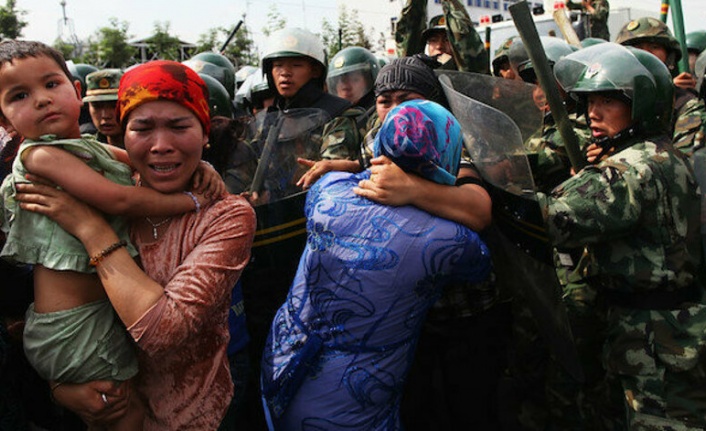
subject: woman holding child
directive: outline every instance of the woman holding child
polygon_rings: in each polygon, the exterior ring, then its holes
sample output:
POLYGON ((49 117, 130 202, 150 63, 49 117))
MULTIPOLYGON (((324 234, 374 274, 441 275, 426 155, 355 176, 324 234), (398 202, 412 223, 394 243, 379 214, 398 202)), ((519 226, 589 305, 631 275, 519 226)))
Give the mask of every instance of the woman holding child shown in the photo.
MULTIPOLYGON (((23 208, 49 216, 82 242, 89 255, 97 258, 98 274, 110 301, 137 346, 139 371, 134 388, 118 387, 107 381, 96 381, 78 385, 63 384, 52 392, 58 402, 76 412, 88 423, 102 425, 121 416, 130 396, 141 396, 147 408, 144 430, 201 430, 218 428, 229 404, 233 391, 226 354, 228 339, 227 315, 233 287, 249 258, 255 223, 253 210, 243 198, 230 195, 192 212, 170 217, 133 219, 131 226, 131 239, 138 251, 140 263, 135 262, 102 215, 92 208, 48 185, 18 185, 18 196, 23 208)), ((202 80, 187 67, 172 61, 154 61, 129 70, 121 81, 118 97, 119 120, 125 131, 125 148, 140 179, 138 185, 164 193, 188 191, 208 139, 209 117, 207 90, 202 80)))

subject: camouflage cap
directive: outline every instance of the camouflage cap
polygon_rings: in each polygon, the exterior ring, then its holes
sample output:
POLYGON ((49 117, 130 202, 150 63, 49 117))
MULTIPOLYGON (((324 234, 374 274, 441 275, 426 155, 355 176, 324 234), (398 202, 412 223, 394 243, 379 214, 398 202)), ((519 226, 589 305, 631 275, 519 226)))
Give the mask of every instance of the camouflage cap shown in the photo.
POLYGON ((682 55, 680 44, 673 35, 665 23, 658 19, 650 17, 644 17, 630 21, 624 25, 616 38, 615 42, 627 46, 633 46, 645 42, 657 43, 676 56, 675 61, 678 61, 682 55))
POLYGON ((422 32, 422 40, 426 42, 429 37, 434 33, 441 31, 447 31, 446 19, 444 15, 438 15, 431 18, 428 28, 422 32))
POLYGON ((118 101, 118 91, 120 80, 124 72, 119 69, 103 69, 86 75, 86 84, 87 86, 86 95, 83 99, 84 103, 106 101, 118 101))

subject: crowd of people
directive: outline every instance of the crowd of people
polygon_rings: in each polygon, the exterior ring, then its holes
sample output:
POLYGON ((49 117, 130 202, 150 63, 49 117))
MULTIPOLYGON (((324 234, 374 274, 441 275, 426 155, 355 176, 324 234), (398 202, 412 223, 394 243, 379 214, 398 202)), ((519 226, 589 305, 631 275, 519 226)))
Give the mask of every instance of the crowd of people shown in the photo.
POLYGON ((701 430, 706 428, 706 305, 704 278, 706 242, 701 214, 706 167, 706 31, 690 32, 683 47, 661 20, 643 16, 625 24, 612 43, 605 22, 610 7, 605 0, 566 4, 587 14, 591 23, 580 47, 548 35, 539 38, 562 102, 552 107, 529 50, 519 36, 510 37, 490 56, 460 0, 441 0, 444 14, 427 19, 426 0, 407 0, 396 26, 397 59, 381 58, 362 47, 347 47, 328 59, 321 38, 305 29, 287 28, 271 33, 259 67, 236 68, 222 53, 203 52, 182 63, 159 59, 120 70, 73 64, 44 43, 19 40, 0 41, 0 123, 2 127, 0 215, 0 430, 561 430, 701 430), (268 209, 291 199, 289 219, 304 219, 297 249, 259 274, 272 283, 247 275, 264 262, 257 249, 275 240, 256 239, 270 230, 268 209), (544 254, 521 247, 506 227, 543 239, 544 254), (504 272, 533 276, 528 260, 548 267, 550 277, 534 285, 504 272), (491 116, 501 115, 520 130, 492 130, 491 116), (571 148, 576 142, 585 167, 572 166, 571 148), (253 301, 257 294, 273 296, 276 307, 253 301), (542 219, 538 231, 524 215, 535 211, 542 219), (682 52, 689 52, 689 70, 678 69, 682 52), (565 109, 571 129, 561 128, 559 108, 565 109), (524 258, 508 262, 508 247, 524 258))

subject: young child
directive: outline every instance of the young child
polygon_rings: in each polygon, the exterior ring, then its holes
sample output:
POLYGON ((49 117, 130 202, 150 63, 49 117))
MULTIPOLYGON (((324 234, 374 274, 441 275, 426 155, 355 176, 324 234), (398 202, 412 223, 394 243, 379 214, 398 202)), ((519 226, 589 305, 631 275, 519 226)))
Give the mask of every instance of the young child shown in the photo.
MULTIPOLYGON (((152 223, 149 217, 170 216, 200 208, 206 201, 190 192, 167 195, 149 189, 133 186, 131 168, 119 160, 128 161, 123 151, 111 148, 80 134, 78 120, 82 103, 79 84, 74 84, 61 53, 39 42, 8 40, 0 43, 0 126, 10 125, 25 139, 14 162, 12 174, 7 177, 0 188, 5 217, 0 218, 1 229, 7 234, 7 241, 0 255, 13 261, 34 265, 34 302, 27 311, 24 335, 24 347, 27 358, 41 376, 51 382, 52 391, 63 383, 78 383, 95 380, 127 381, 138 373, 137 364, 130 340, 120 320, 115 314, 95 271, 103 258, 116 249, 125 245, 134 256, 137 252, 128 241, 128 224, 126 219, 117 216, 145 216, 153 226, 154 239, 158 242, 160 229, 170 221, 152 223), (107 214, 108 219, 123 241, 89 258, 80 242, 46 217, 22 210, 14 198, 15 183, 26 181, 28 173, 43 177, 107 214)), ((109 425, 110 430, 142 430, 143 410, 136 396, 131 396, 127 414, 109 425)), ((177 164, 152 167, 167 176, 181 167, 177 164)), ((110 404, 111 398, 102 393, 103 403, 110 404)))

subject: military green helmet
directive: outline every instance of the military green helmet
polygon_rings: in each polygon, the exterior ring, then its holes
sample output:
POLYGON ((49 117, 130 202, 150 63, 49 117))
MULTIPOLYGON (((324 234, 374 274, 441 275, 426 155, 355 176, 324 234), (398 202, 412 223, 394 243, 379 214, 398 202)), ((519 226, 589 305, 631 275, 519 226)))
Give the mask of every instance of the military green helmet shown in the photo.
POLYGON ((500 47, 495 51, 494 56, 491 63, 494 76, 500 76, 500 69, 503 63, 508 62, 509 60, 508 54, 512 45, 516 40, 520 40, 520 37, 515 35, 510 37, 506 39, 500 47))
POLYGON ((104 69, 90 73, 86 77, 86 95, 83 99, 84 103, 107 101, 118 101, 118 91, 120 80, 123 74, 122 69, 104 69))
POLYGON ((266 78, 260 69, 258 67, 255 72, 250 75, 240 87, 236 94, 235 101, 236 105, 244 109, 252 111, 253 108, 261 109, 263 100, 274 96, 274 91, 271 90, 266 78))
POLYGON ((264 107, 264 100, 275 97, 275 90, 270 87, 268 82, 266 78, 261 75, 261 79, 256 82, 253 82, 250 92, 249 100, 252 108, 263 109, 264 107))
POLYGON ((702 30, 688 33, 684 36, 686 37, 685 43, 688 51, 692 51, 698 54, 702 53, 706 48, 706 31, 702 30))
POLYGON ((74 78, 74 79, 79 81, 81 85, 81 94, 83 98, 86 94, 87 86, 86 80, 86 76, 91 73, 99 70, 98 68, 88 64, 80 63, 75 63, 70 60, 65 62, 69 71, 74 78))
POLYGON ((361 47, 349 47, 340 51, 332 58, 328 68, 327 81, 328 91, 334 95, 338 95, 337 90, 338 83, 345 76, 355 73, 360 73, 364 78, 366 82, 365 90, 356 96, 356 101, 372 90, 380 68, 378 60, 369 50, 361 47))
POLYGON ((671 126, 670 122, 673 108, 674 88, 668 69, 658 58, 648 52, 636 49, 630 49, 615 43, 605 43, 582 49, 563 58, 554 67, 555 77, 562 87, 573 97, 581 99, 591 93, 616 93, 631 103, 631 117, 634 124, 640 125, 642 131, 668 131, 671 126))
POLYGON ((431 18, 429 25, 422 33, 422 39, 425 43, 431 35, 437 32, 444 32, 447 30, 446 19, 444 15, 438 15, 431 18))
POLYGON ((231 61, 224 55, 217 52, 209 51, 205 51, 192 56, 190 59, 203 61, 204 62, 210 63, 228 70, 235 76, 235 67, 231 61))
MULTIPOLYGON (((508 57, 512 67, 516 70, 518 75, 526 82, 532 83, 536 83, 536 76, 533 65, 521 39, 518 39, 511 44, 508 53, 508 57)), ((545 36, 541 36, 540 40, 544 49, 548 62, 552 67, 562 58, 574 52, 576 50, 563 40, 555 37, 545 36)))
POLYGON ((675 64, 682 56, 681 48, 679 42, 674 38, 666 24, 658 19, 650 17, 643 17, 636 20, 631 21, 624 25, 617 37, 615 42, 627 46, 633 46, 637 44, 645 42, 656 43, 664 47, 673 58, 670 62, 675 64))
POLYGON ((228 93, 224 86, 215 78, 205 73, 199 73, 199 75, 207 85, 209 94, 209 106, 211 118, 215 116, 222 116, 232 118, 233 116, 233 112, 232 103, 228 93))
POLYGON ((595 45, 607 42, 605 39, 593 37, 589 37, 582 39, 580 42, 581 48, 586 48, 595 45))
POLYGON ((189 67, 197 73, 209 75, 219 81, 228 92, 230 98, 233 99, 235 94, 235 68, 228 58, 221 54, 214 52, 201 52, 182 62, 185 65, 189 67))

